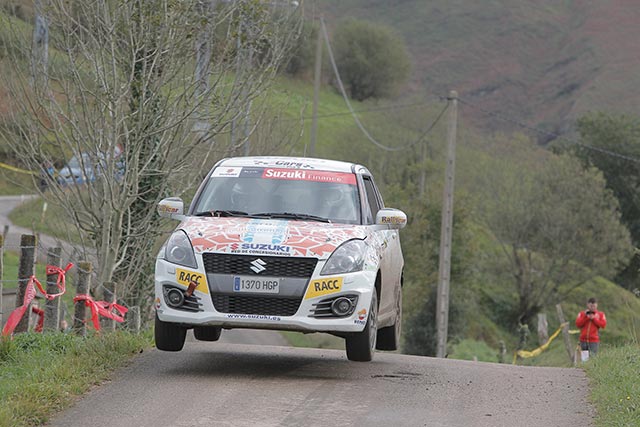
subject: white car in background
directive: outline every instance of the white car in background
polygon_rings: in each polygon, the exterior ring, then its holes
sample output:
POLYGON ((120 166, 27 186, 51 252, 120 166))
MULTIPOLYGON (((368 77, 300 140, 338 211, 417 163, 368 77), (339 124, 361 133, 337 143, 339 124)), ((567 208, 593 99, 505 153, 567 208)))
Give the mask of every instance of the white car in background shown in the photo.
POLYGON ((181 221, 158 254, 155 271, 156 345, 159 350, 179 351, 183 348, 187 329, 193 328, 196 340, 217 341, 223 329, 246 328, 328 333, 345 338, 348 360, 371 361, 375 349, 392 350, 398 349, 401 329, 403 262, 398 230, 406 225, 407 217, 402 211, 386 207, 370 173, 364 166, 344 162, 307 158, 269 157, 226 158, 216 164, 200 186, 186 215, 181 198, 166 198, 158 204, 159 215, 181 221))

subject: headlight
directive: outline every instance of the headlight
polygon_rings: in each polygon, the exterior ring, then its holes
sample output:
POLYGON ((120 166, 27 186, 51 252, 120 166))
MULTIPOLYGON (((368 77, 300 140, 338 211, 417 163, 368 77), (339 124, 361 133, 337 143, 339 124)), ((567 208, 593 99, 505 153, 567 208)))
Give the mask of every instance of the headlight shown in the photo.
POLYGON ((165 252, 165 259, 169 262, 188 267, 197 268, 195 257, 191 243, 185 232, 181 230, 177 230, 172 235, 167 242, 165 252))
POLYGON ((366 245, 363 240, 352 240, 345 243, 337 249, 334 252, 327 261, 320 274, 325 275, 343 274, 362 270, 364 263, 364 257, 366 249, 366 245))

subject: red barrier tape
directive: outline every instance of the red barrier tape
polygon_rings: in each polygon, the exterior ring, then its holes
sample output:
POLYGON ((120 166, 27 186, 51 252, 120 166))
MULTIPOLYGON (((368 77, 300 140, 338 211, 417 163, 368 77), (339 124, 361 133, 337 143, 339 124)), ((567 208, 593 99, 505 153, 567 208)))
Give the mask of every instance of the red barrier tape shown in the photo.
MULTIPOLYGON (((47 300, 51 300, 65 293, 66 288, 65 281, 65 274, 74 266, 71 262, 63 269, 56 266, 46 265, 46 274, 58 274, 58 278, 56 284, 60 292, 55 294, 49 294, 45 291, 35 275, 30 276, 26 288, 22 306, 16 308, 10 315, 2 331, 2 336, 8 336, 12 335, 15 328, 26 312, 28 307, 35 297, 36 293, 36 286, 47 300)), ((39 319, 35 329, 36 332, 41 332, 44 319, 44 312, 40 313, 34 310, 39 316, 39 319)))
POLYGON ((35 327, 34 331, 37 332, 41 332, 43 331, 44 321, 44 310, 35 306, 31 307, 32 312, 38 315, 38 321, 35 327))
POLYGON ((10 314, 4 327, 2 331, 2 336, 4 337, 12 335, 13 331, 20 321, 27 310, 28 307, 35 297, 36 291, 32 280, 30 279, 28 283, 26 288, 22 306, 18 307, 10 314))
POLYGON ((56 285, 61 292, 54 294, 48 294, 45 290, 42 285, 35 276, 31 276, 39 290, 47 300, 52 300, 59 296, 63 295, 65 293, 66 289, 65 274, 73 267, 73 263, 69 263, 63 270, 60 267, 49 265, 46 266, 46 275, 58 274, 56 285))
POLYGON ((91 308, 91 317, 94 328, 98 331, 100 330, 99 315, 116 321, 120 323, 124 322, 124 315, 128 312, 128 308, 115 303, 110 303, 103 301, 95 301, 90 295, 84 294, 79 294, 72 300, 75 302, 84 301, 86 306, 91 308), (119 315, 113 312, 113 310, 117 311, 119 315))

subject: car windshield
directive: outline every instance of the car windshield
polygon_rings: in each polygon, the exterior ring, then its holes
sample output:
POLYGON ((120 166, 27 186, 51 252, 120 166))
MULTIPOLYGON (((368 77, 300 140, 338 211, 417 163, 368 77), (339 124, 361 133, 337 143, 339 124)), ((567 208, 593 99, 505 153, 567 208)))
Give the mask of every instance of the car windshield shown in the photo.
POLYGON ((80 169, 87 168, 90 164, 90 159, 88 154, 84 153, 82 153, 82 163, 78 156, 73 156, 69 161, 66 166, 73 169, 80 169))
POLYGON ((284 169, 247 167, 225 168, 218 167, 212 174, 197 201, 193 211, 194 215, 255 216, 283 219, 294 219, 354 224, 360 224, 360 213, 358 191, 355 175, 350 173, 284 169))

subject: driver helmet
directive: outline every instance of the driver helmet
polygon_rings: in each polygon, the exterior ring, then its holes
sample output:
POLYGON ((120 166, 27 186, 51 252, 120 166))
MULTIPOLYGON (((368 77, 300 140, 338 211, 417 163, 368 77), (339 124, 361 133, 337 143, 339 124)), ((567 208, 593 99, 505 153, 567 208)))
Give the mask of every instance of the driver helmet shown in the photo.
POLYGON ((238 180, 233 186, 231 192, 230 200, 231 200, 232 209, 247 212, 250 205, 251 199, 251 191, 250 184, 242 181, 243 180, 238 180))

